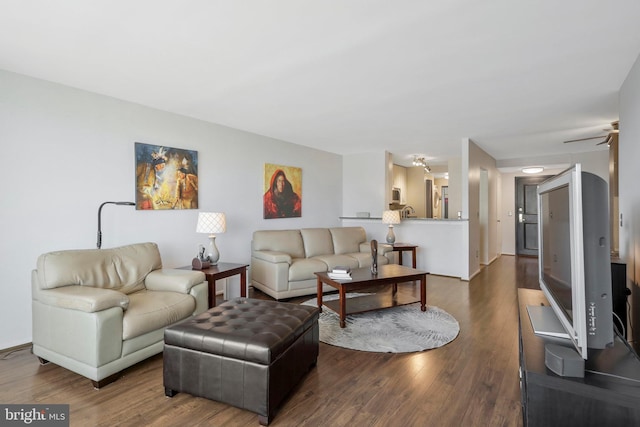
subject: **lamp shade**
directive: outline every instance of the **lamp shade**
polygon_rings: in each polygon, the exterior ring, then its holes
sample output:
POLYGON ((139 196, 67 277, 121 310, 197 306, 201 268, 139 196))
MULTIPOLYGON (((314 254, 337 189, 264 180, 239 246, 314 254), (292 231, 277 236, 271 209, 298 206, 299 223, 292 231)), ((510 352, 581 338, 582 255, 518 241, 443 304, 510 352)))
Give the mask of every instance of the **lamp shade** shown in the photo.
POLYGON ((200 212, 198 216, 198 220, 197 225, 196 232, 201 233, 207 233, 211 234, 220 233, 224 233, 226 230, 226 219, 224 213, 216 213, 200 212))
POLYGON ((399 224, 401 221, 400 216, 400 212, 396 210, 387 210, 383 212, 382 218, 382 222, 386 224, 399 224))

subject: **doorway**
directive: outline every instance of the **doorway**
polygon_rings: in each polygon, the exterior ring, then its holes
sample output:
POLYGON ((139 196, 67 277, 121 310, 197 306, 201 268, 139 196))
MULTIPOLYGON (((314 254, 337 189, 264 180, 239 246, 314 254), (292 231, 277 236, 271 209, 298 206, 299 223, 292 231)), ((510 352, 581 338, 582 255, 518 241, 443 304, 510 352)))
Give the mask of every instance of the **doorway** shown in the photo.
POLYGON ((515 208, 516 216, 516 255, 533 256, 538 256, 538 216, 537 193, 537 185, 546 180, 550 176, 537 176, 533 177, 515 177, 516 199, 516 204, 515 208))

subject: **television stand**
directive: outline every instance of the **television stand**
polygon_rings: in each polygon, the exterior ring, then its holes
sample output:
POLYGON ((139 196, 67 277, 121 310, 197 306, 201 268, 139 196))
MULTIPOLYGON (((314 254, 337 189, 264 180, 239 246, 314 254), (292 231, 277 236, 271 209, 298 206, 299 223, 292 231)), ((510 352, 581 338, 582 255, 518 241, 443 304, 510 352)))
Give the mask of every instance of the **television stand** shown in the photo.
POLYGON ((541 290, 518 289, 519 315, 520 380, 524 426, 574 425, 587 426, 620 425, 640 425, 640 360, 630 347, 616 335, 614 348, 599 350, 589 350, 589 359, 585 363, 584 378, 560 377, 545 366, 545 344, 559 342, 563 339, 552 337, 543 337, 535 334, 530 322, 527 306, 549 305, 541 290))

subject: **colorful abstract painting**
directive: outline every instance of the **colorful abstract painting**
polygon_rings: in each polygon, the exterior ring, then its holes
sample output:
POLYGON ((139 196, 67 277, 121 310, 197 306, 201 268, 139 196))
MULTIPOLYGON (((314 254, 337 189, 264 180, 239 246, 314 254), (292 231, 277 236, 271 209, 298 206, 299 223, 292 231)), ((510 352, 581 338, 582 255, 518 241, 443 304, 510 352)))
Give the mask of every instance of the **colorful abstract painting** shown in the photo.
POLYGON ((143 210, 194 209, 198 209, 198 164, 197 151, 141 143, 135 142, 136 195, 136 209, 143 210))
POLYGON ((263 218, 268 219, 297 217, 301 217, 302 195, 302 169, 297 167, 277 165, 273 164, 265 164, 264 171, 263 218))

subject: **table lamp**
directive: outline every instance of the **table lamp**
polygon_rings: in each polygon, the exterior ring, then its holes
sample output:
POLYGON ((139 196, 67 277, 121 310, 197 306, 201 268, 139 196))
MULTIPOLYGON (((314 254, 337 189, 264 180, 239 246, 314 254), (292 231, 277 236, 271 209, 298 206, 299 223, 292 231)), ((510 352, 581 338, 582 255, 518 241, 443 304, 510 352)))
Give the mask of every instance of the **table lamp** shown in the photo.
POLYGON ((386 239, 387 243, 391 244, 395 243, 395 235, 393 229, 393 224, 400 224, 400 212, 396 210, 387 210, 383 212, 382 219, 383 224, 389 224, 389 229, 386 239))
POLYGON ((196 232, 201 233, 208 233, 210 241, 209 248, 209 252, 205 260, 209 261, 212 265, 216 265, 220 257, 220 254, 215 243, 215 233, 224 233, 226 230, 226 219, 224 213, 215 213, 199 212, 196 232))

